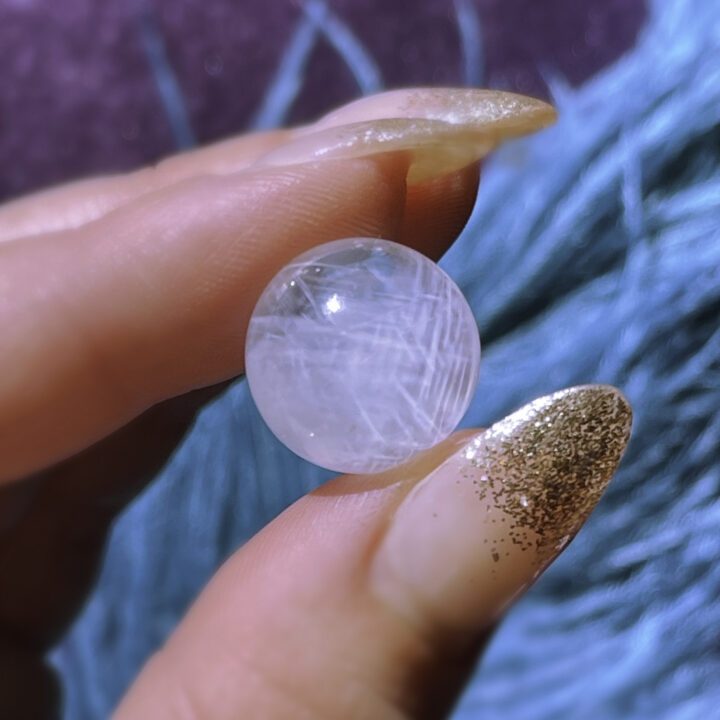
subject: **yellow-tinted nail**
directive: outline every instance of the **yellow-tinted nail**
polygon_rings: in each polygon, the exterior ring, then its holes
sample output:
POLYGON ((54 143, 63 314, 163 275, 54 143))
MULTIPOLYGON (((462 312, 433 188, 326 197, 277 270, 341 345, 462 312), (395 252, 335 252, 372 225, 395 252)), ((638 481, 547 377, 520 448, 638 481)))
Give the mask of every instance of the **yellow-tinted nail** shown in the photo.
POLYGON ((412 88, 386 92, 361 98, 337 109, 326 115, 303 132, 309 132, 354 122, 395 118, 411 118, 442 121, 452 125, 461 125, 479 128, 494 125, 509 132, 513 130, 519 135, 533 132, 553 123, 557 116, 555 109, 550 105, 538 99, 518 94, 495 90, 458 88, 412 88))
POLYGON ((449 88, 420 88, 394 91, 363 98, 330 113, 313 125, 295 131, 293 140, 273 150, 258 160, 258 166, 287 165, 322 160, 365 156, 385 152, 408 152, 411 158, 408 183, 413 184, 457 170, 481 159, 505 140, 534 132, 553 123, 557 116, 553 107, 539 100, 511 93, 497 91, 449 88))
POLYGON ((492 622, 540 573, 575 535, 602 495, 618 465, 630 436, 632 410, 623 395, 614 388, 598 384, 567 389, 532 402, 474 437, 415 486, 398 508, 374 559, 371 571, 372 588, 391 606, 418 621, 458 631, 476 630, 492 622))

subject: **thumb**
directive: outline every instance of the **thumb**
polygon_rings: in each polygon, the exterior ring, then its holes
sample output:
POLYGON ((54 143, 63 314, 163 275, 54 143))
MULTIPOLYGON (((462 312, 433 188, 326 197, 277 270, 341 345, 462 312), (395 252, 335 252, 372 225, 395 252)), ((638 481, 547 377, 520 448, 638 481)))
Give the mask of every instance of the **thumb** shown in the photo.
POLYGON ((299 501, 233 556, 214 578, 165 647, 152 658, 116 712, 115 720, 178 720, 248 718, 363 718, 443 718, 454 702, 494 621, 571 540, 602 494, 621 457, 629 437, 631 412, 625 398, 614 388, 596 385, 572 388, 532 402, 485 431, 463 431, 406 464, 377 476, 343 476, 299 501))

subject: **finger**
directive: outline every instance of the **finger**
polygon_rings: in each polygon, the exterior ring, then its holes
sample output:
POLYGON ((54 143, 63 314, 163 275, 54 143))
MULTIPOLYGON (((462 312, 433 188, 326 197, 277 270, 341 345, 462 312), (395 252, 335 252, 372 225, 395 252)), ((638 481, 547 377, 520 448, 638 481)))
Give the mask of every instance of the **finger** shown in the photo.
POLYGON ((115 720, 152 717, 158 720, 223 720, 236 717, 377 719, 442 718, 452 705, 489 631, 507 607, 569 542, 597 502, 618 465, 629 436, 631 412, 620 392, 605 386, 583 386, 538 399, 483 432, 464 431, 407 464, 379 476, 343 476, 295 504, 226 563, 200 597, 164 648, 149 662, 116 712, 115 720))
POLYGON ((163 399, 242 373, 245 332, 252 308, 262 289, 281 266, 311 246, 347 235, 397 237, 404 207, 406 162, 403 155, 389 155, 374 159, 337 161, 227 176, 198 178, 145 197, 93 223, 62 235, 38 236, 27 241, 0 245, 0 325, 3 329, 0 364, 4 371, 0 379, 0 478, 17 477, 80 450, 163 399))
MULTIPOLYGON (((159 400, 238 374, 246 322, 256 296, 275 271, 297 253, 320 242, 354 233, 399 238, 405 201, 406 179, 424 187, 413 198, 440 198, 457 183, 439 189, 429 183, 444 172, 459 173, 505 136, 540 128, 555 116, 552 108, 536 101, 522 103, 515 95, 453 91, 390 93, 385 97, 391 110, 403 96, 411 113, 424 111, 430 119, 396 118, 389 124, 374 120, 337 126, 337 117, 326 118, 324 127, 282 147, 290 167, 279 167, 281 157, 273 150, 255 163, 263 168, 234 175, 195 178, 138 198, 130 204, 78 228, 0 245, 0 280, 5 301, 0 308, 0 325, 10 328, 0 359, 6 354, 8 371, 0 381, 0 424, 10 428, 0 436, 0 452, 6 451, 0 481, 30 472, 84 448, 159 400), (339 162, 303 163, 326 152, 339 162), (384 166, 387 172, 374 175, 359 170, 384 166), (381 160, 362 159, 392 148, 381 160), (351 169, 358 168, 357 184, 351 169)), ((401 238, 421 249, 428 236, 401 238)), ((380 96, 366 100, 374 113, 385 101, 380 96)), ((436 239, 428 251, 435 253, 445 244, 436 239)))
POLYGON ((0 206, 0 243, 28 236, 71 229, 95 220, 136 198, 190 178, 204 175, 237 173, 248 167, 259 157, 291 137, 290 130, 277 130, 238 137, 164 159, 156 165, 125 174, 78 181, 29 195, 0 206))
POLYGON ((420 179, 427 180, 453 172, 479 159, 505 139, 535 131, 555 121, 555 110, 541 101, 501 91, 447 88, 414 89, 387 92, 362 98, 338 109, 306 127, 243 136, 169 158, 156 166, 125 175, 79 182, 18 200, 0 209, 0 242, 45 232, 54 232, 75 227, 96 219, 143 194, 197 175, 237 172, 257 162, 273 166, 307 162, 324 157, 355 157, 368 155, 373 144, 377 152, 406 151, 413 155, 409 176, 413 184, 420 179))

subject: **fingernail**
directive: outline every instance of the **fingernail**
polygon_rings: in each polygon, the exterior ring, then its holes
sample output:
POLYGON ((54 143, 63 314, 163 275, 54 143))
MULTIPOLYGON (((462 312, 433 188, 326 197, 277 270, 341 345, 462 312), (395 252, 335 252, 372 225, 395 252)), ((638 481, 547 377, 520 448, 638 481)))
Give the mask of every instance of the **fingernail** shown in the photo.
POLYGON ((372 562, 371 588, 389 604, 414 620, 457 631, 476 630, 493 622, 569 543, 599 500, 614 473, 626 447, 630 434, 632 411, 622 392, 610 386, 588 385, 567 389, 535 400, 475 436, 416 485, 399 506, 372 562))
POLYGON ((553 123, 557 116, 553 107, 539 100, 516 94, 497 91, 449 88, 420 88, 394 91, 363 98, 330 113, 314 124, 296 131, 293 140, 273 150, 258 160, 258 166, 287 165, 329 159, 359 157, 385 152, 408 152, 411 159, 407 184, 413 184, 457 170, 481 159, 505 140, 534 132, 553 123))
POLYGON ((354 122, 395 118, 438 120, 454 125, 487 126, 495 124, 507 129, 515 126, 519 134, 534 132, 555 122, 557 113, 551 105, 535 98, 508 92, 494 90, 461 88, 411 88, 391 91, 363 97, 339 108, 326 115, 307 129, 320 129, 354 122))

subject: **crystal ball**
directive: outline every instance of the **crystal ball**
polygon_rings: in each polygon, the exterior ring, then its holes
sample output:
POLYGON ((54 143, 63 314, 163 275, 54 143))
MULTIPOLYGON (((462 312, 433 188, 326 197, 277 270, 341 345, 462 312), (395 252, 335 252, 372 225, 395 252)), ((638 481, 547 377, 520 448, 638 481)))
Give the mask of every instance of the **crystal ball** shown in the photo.
POLYGON ((390 241, 368 238, 347 238, 317 246, 294 259, 272 279, 257 302, 249 324, 246 343, 246 376, 257 408, 270 429, 289 448, 303 458, 331 470, 348 473, 373 473, 388 469, 446 438, 455 428, 466 411, 477 384, 480 360, 480 340, 475 318, 459 288, 442 269, 419 252, 390 241))

